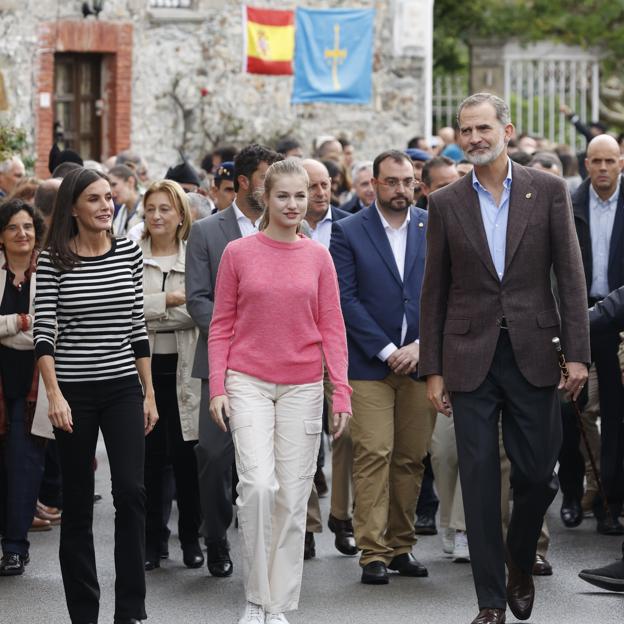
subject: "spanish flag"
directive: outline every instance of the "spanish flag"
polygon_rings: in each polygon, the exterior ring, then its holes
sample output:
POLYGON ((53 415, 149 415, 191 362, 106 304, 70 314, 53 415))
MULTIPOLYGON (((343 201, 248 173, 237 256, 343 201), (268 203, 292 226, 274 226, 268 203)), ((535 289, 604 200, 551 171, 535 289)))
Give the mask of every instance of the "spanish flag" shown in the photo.
POLYGON ((286 10, 261 9, 244 6, 245 23, 245 52, 244 57, 245 71, 250 73, 282 75, 293 73, 292 64, 294 53, 294 12, 286 10))

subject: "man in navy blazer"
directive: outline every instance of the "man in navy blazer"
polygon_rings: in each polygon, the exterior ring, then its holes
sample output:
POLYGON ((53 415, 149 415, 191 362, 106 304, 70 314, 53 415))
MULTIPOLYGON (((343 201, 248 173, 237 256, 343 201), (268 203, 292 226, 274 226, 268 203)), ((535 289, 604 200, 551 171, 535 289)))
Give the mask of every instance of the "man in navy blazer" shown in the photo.
POLYGON ((425 234, 428 213, 411 205, 415 180, 411 160, 401 151, 391 150, 378 155, 373 164, 373 183, 376 194, 376 203, 349 218, 334 222, 330 247, 338 275, 343 313, 347 332, 349 355, 349 380, 353 389, 351 431, 353 446, 353 474, 355 503, 354 524, 357 546, 361 549, 362 583, 383 584, 388 582, 388 568, 406 576, 427 576, 427 569, 413 557, 415 510, 423 474, 423 462, 432 434, 435 412, 427 402, 425 384, 416 378, 419 355, 419 305, 426 249, 425 234))

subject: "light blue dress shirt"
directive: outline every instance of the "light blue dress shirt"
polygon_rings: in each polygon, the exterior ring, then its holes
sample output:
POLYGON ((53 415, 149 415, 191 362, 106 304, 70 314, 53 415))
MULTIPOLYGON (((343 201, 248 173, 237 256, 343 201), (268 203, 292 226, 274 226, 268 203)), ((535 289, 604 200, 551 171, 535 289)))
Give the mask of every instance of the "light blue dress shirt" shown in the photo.
POLYGON ((482 186, 473 169, 472 176, 472 185, 478 195, 481 213, 490 253, 498 277, 502 282, 504 271, 506 247, 506 238, 509 210, 509 203, 512 180, 512 167, 511 160, 508 160, 508 172, 503 184, 503 191, 499 205, 497 205, 491 193, 482 186))
POLYGON ((329 248, 331 239, 332 227, 333 220, 331 207, 329 207, 324 217, 319 221, 314 229, 310 228, 310 238, 319 242, 327 248, 329 248))
POLYGON ((608 281, 608 268, 610 244, 620 190, 620 179, 618 185, 613 195, 606 200, 602 201, 591 184, 589 194, 589 216, 592 251, 592 282, 590 288, 590 298, 603 299, 610 291, 608 281))

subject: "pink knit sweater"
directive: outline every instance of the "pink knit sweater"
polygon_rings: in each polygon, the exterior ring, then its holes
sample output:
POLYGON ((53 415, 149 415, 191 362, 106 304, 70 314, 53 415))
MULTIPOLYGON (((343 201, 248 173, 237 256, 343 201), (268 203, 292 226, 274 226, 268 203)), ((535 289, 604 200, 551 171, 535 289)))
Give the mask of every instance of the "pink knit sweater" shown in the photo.
POLYGON ((323 379, 323 359, 334 387, 333 412, 351 412, 350 398, 351 390, 347 381, 348 359, 345 326, 341 311, 336 273, 330 254, 321 244, 306 238, 290 243, 275 241, 262 232, 228 243, 221 260, 216 281, 215 302, 208 340, 210 397, 226 394, 224 386, 226 370, 232 369, 275 384, 306 384, 323 379))

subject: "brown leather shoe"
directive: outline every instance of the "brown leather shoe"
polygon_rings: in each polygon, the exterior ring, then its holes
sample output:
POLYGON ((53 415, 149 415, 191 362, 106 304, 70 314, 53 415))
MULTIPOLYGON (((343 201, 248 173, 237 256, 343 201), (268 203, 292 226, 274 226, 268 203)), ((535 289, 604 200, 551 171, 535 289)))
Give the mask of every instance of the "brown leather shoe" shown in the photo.
POLYGON ((504 624, 506 620, 505 609, 493 609, 487 608, 485 609, 481 609, 477 617, 473 620, 472 624, 504 624))
POLYGON ((37 532, 48 531, 52 529, 50 521, 39 518, 35 516, 33 519, 31 527, 29 528, 29 532, 37 532))
POLYGON ((553 574, 552 565, 542 556, 537 553, 535 560, 532 571, 533 576, 549 576, 553 574))
POLYGON ((531 614, 534 602, 535 591, 532 575, 524 572, 517 567, 508 554, 507 559, 508 576, 507 585, 507 599, 508 605, 514 616, 520 620, 527 620, 531 614))
POLYGON ((61 515, 60 511, 53 508, 48 507, 38 502, 35 511, 35 516, 40 519, 44 520, 48 520, 52 525, 56 525, 60 524, 61 520, 61 515))

